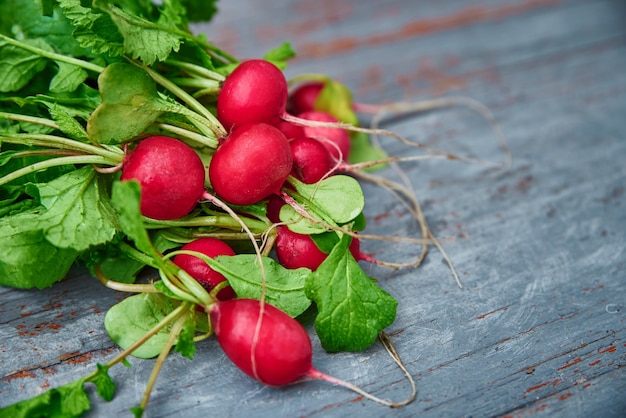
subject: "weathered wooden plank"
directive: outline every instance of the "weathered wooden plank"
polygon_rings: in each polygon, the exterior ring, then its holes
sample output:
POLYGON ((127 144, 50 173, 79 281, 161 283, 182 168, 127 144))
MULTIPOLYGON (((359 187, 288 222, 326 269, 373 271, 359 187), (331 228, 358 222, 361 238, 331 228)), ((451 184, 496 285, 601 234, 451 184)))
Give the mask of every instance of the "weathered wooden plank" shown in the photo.
MULTIPOLYGON (((398 318, 388 332, 418 384, 418 399, 407 408, 391 410, 361 399, 349 391, 314 381, 281 389, 262 387, 233 368, 212 340, 201 343, 193 362, 174 355, 169 359, 153 394, 148 416, 192 416, 209 413, 219 416, 401 416, 622 416, 626 408, 626 333, 624 325, 626 221, 624 117, 626 106, 626 39, 624 2, 527 0, 413 2, 409 0, 312 3, 269 0, 254 2, 235 0, 222 3, 222 13, 213 25, 197 27, 241 56, 256 56, 287 39, 300 53, 287 73, 322 72, 344 81, 363 102, 417 100, 442 95, 467 95, 485 102, 495 113, 508 138, 514 158, 513 169, 501 173, 477 164, 435 161, 403 166, 421 197, 427 219, 459 271, 465 289, 457 289, 440 253, 432 251, 421 268, 394 272, 366 266, 399 301, 398 318)), ((98 282, 76 269, 67 281, 43 292, 0 289, 0 406, 81 376, 117 352, 102 327, 104 312, 124 295, 101 288, 98 282)), ((390 120, 386 127, 417 141, 465 155, 501 162, 502 154, 486 122, 469 110, 458 108, 390 120)), ((406 381, 379 344, 363 353, 324 354, 309 323, 317 367, 382 396, 400 400, 410 391, 406 381)), ((378 187, 365 185, 369 230, 382 233, 413 234, 419 232, 400 205, 378 187)), ((133 360, 133 367, 112 370, 120 392, 111 404, 96 400, 92 416, 123 414, 140 400, 153 363, 133 360)), ((362 246, 383 259, 412 257, 419 248, 365 241, 362 246)), ((418 151, 384 139, 389 152, 406 155, 418 151)), ((389 169, 381 174, 395 178, 389 169)))

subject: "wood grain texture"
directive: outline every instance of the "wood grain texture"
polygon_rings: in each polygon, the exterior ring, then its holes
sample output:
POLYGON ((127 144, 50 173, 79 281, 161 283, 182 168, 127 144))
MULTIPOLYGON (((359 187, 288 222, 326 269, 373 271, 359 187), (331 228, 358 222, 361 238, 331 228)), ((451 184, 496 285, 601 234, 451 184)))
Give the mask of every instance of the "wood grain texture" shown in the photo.
MULTIPOLYGON (((620 0, 478 0, 474 1, 352 0, 314 2, 278 0, 223 0, 215 23, 194 27, 239 57, 255 57, 288 40, 299 54, 286 71, 289 76, 316 71, 336 78, 352 88, 356 100, 368 103, 423 100, 443 96, 470 96, 491 108, 507 137, 515 161, 506 173, 482 165, 455 161, 430 161, 402 165, 421 199, 427 219, 460 273, 464 288, 457 288, 440 253, 432 249, 422 267, 394 272, 370 266, 364 266, 399 302, 397 321, 387 330, 418 385, 418 398, 408 407, 392 410, 367 401, 342 388, 319 382, 308 382, 280 389, 263 387, 232 367, 213 339, 201 343, 193 361, 171 355, 156 385, 146 417, 234 416, 315 417, 388 417, 590 416, 619 417, 626 415, 626 327, 626 134, 626 4, 620 0)), ((82 270, 74 269, 65 281, 41 292, 0 288, 0 407, 80 377, 118 352, 102 327, 104 312, 125 295, 105 289, 82 270)), ((467 108, 457 107, 387 119, 385 127, 409 138, 454 153, 497 162, 503 158, 492 131, 481 117, 467 108)), ((314 341, 314 363, 321 370, 354 383, 380 396, 399 401, 409 394, 409 384, 378 343, 363 353, 327 354, 320 348, 310 321, 305 320, 314 341)), ((139 402, 153 362, 133 360, 131 368, 115 367, 110 373, 118 385, 118 396, 110 403, 101 402, 93 393, 94 408, 89 416, 130 416, 128 409, 139 402)), ((382 189, 365 184, 368 229, 375 233, 415 235, 419 232, 401 205, 382 189)), ((413 257, 420 248, 365 240, 364 249, 387 261, 413 257)), ((419 151, 383 138, 384 147, 393 155, 416 155, 419 151)), ((395 179, 392 169, 380 174, 395 179)))

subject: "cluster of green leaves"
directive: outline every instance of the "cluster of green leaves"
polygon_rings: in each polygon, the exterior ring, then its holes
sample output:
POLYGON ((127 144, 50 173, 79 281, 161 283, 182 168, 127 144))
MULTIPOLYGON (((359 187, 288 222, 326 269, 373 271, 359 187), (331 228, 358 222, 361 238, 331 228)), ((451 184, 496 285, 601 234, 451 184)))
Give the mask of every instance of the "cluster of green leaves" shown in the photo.
MULTIPOLYGON (((131 355, 141 358, 163 357, 173 348, 188 358, 194 357, 197 333, 211 334, 207 315, 199 315, 194 306, 214 304, 214 295, 208 293, 169 260, 177 248, 197 235, 229 233, 231 237, 241 228, 238 222, 205 204, 184 219, 160 223, 143 218, 139 211, 139 186, 132 182, 119 182, 117 174, 96 168, 121 164, 127 143, 150 133, 170 133, 194 145, 207 161, 223 133, 212 113, 220 82, 239 62, 189 29, 190 21, 211 19, 216 11, 215 0, 164 0, 157 5, 152 0, 10 0, 0 3, 0 151, 0 235, 9 239, 0 240, 0 285, 22 288, 47 288, 63 278, 74 264, 86 265, 96 277, 113 277, 117 283, 132 284, 146 265, 159 271, 163 280, 156 282, 149 292, 130 297, 108 310, 104 325, 111 338, 125 350, 86 377, 0 411, 4 414, 30 416, 44 410, 55 416, 79 416, 91 407, 84 385, 91 381, 105 400, 111 400, 116 387, 108 375, 109 368, 131 355)), ((280 217, 295 232, 310 234, 329 258, 314 272, 305 268, 288 270, 269 257, 244 251, 236 256, 204 259, 212 268, 224 274, 239 297, 262 298, 296 318, 315 305, 317 312, 315 327, 324 348, 329 351, 359 351, 371 346, 379 332, 394 321, 397 301, 367 276, 348 250, 352 232, 364 229, 364 197, 359 183, 351 177, 336 175, 310 186, 290 177, 289 204, 282 209, 280 217)), ((348 123, 357 123, 350 109, 350 94, 343 86, 329 81, 317 106, 334 114, 348 123)), ((250 228, 261 234, 272 225, 265 216, 265 202, 236 209, 250 228)), ((294 53, 286 42, 263 56, 281 68, 294 53)), ((355 135, 355 147, 361 160, 379 157, 378 151, 355 135)), ((144 403, 134 411, 142 414, 144 403)))
POLYGON ((187 108, 157 93, 154 81, 144 72, 129 64, 124 64, 121 72, 114 69, 127 57, 133 57, 147 67, 174 57, 210 70, 235 62, 211 51, 219 51, 200 36, 191 35, 189 22, 210 19, 216 11, 215 1, 167 0, 158 5, 149 0, 99 1, 87 2, 76 0, 8 0, 0 3, 0 106, 0 179, 0 234, 11 239, 0 241, 0 284, 23 288, 45 288, 63 278, 71 266, 82 258, 101 258, 102 247, 119 239, 120 231, 109 203, 111 176, 100 176, 90 167, 79 168, 85 163, 116 165, 123 159, 123 150, 106 145, 125 142, 143 132, 161 115, 175 113, 187 108), (135 105, 138 95, 145 98, 143 106, 135 105), (128 78, 143 79, 143 84, 131 82, 128 78), (89 122, 95 112, 103 118, 89 122), (133 95, 123 93, 134 87, 133 95))

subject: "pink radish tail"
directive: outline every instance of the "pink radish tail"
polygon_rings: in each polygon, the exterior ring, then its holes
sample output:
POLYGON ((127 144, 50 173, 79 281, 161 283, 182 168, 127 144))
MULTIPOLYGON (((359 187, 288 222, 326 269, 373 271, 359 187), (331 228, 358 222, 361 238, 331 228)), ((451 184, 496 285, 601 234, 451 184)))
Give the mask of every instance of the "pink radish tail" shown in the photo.
POLYGON ((410 397, 403 401, 399 402, 394 402, 377 397, 367 392, 354 384, 339 379, 322 372, 312 367, 306 374, 305 376, 313 380, 319 380, 328 382, 351 390, 377 403, 394 408, 402 407, 412 402, 415 397, 415 393, 412 393, 410 397))

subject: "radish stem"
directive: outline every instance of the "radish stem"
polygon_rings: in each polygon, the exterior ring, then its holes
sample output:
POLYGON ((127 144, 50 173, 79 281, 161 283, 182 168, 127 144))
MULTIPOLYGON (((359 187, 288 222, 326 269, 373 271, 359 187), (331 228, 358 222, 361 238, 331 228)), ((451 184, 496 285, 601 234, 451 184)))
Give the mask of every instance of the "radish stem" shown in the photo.
POLYGON ((177 135, 181 137, 212 148, 216 148, 219 142, 213 138, 207 137, 203 135, 174 125, 163 123, 155 123, 154 126, 177 135))
POLYGON ((151 392, 156 382, 159 373, 173 345, 175 345, 177 339, 187 318, 188 312, 184 312, 185 309, 189 310, 189 305, 185 303, 179 306, 183 309, 183 314, 176 320, 160 353, 154 365, 145 390, 140 406, 140 408, 144 411, 149 401, 151 392))
POLYGON ((56 166, 76 164, 105 164, 109 162, 108 160, 100 156, 89 156, 81 155, 79 156, 71 156, 54 158, 35 163, 14 171, 0 179, 0 185, 3 185, 20 177, 39 171, 56 166))
POLYGON ((191 73, 194 73, 203 77, 220 82, 224 81, 225 77, 217 72, 211 71, 201 66, 187 62, 185 62, 169 58, 166 61, 166 63, 186 70, 191 73))
POLYGON ((115 290, 124 292, 145 293, 160 293, 160 291, 155 288, 153 284, 144 284, 124 283, 115 281, 108 278, 104 275, 99 264, 94 265, 94 272, 99 281, 106 287, 115 290))
POLYGON ((4 112, 0 112, 0 118, 4 118, 10 120, 25 122, 36 124, 49 127, 55 129, 60 129, 58 125, 54 121, 44 118, 37 117, 19 114, 4 112))
POLYGON ((114 165, 123 161, 124 152, 120 148, 112 147, 105 148, 100 146, 92 145, 75 140, 59 136, 46 134, 13 134, 3 133, 0 139, 2 142, 27 145, 45 146, 59 149, 80 151, 86 154, 94 155, 98 155, 104 158, 108 159, 108 165, 114 165))
POLYGON ((243 218, 239 221, 229 216, 219 215, 215 215, 213 216, 200 216, 187 219, 167 220, 163 220, 147 219, 145 223, 147 229, 169 227, 208 227, 212 226, 235 230, 241 230, 241 223, 244 222, 249 229, 260 233, 266 230, 269 225, 264 222, 248 218, 243 218))
POLYGON ((104 68, 95 64, 82 60, 59 54, 36 47, 16 40, 0 33, 0 39, 10 44, 29 51, 40 56, 56 61, 64 62, 70 64, 98 73, 102 72, 104 68))
POLYGON ((194 98, 185 91, 158 73, 146 66, 134 61, 130 61, 134 64, 143 69, 159 84, 171 92, 187 104, 191 108, 210 122, 209 127, 215 134, 219 138, 227 135, 226 131, 221 124, 213 114, 194 98))

